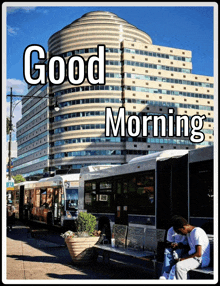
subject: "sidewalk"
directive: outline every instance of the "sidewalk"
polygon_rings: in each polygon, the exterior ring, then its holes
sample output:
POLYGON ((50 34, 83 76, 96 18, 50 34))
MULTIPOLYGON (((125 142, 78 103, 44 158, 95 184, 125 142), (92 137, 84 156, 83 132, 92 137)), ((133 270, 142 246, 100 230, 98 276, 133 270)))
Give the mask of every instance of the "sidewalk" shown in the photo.
POLYGON ((55 243, 39 239, 32 238, 28 232, 28 228, 19 222, 7 236, 7 255, 6 266, 7 268, 6 279, 13 280, 11 279, 20 280, 30 280, 67 279, 106 279, 107 277, 101 274, 92 272, 85 268, 80 269, 73 265, 67 248, 55 243))
MULTIPOLYGON (((6 279, 5 284, 21 283, 21 280, 29 280, 33 283, 33 280, 58 280, 62 281, 66 279, 66 283, 78 283, 69 280, 80 280, 81 284, 83 279, 87 285, 91 279, 92 280, 103 280, 106 284, 106 280, 129 279, 151 279, 152 274, 144 271, 133 266, 131 267, 126 263, 118 263, 112 259, 110 263, 103 263, 101 257, 97 262, 86 265, 74 265, 68 251, 67 247, 64 247, 64 240, 60 237, 59 233, 55 233, 50 232, 46 237, 40 236, 37 238, 32 238, 29 232, 28 233, 29 228, 17 220, 15 225, 12 231, 7 234, 6 243, 7 243, 6 250, 6 279)), ((53 283, 51 281, 47 283, 53 283)))

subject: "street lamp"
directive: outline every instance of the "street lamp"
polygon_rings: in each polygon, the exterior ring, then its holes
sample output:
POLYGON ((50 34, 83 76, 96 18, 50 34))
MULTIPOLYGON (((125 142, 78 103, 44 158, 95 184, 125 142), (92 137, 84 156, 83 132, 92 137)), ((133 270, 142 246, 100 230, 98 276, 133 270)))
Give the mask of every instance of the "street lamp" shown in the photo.
MULTIPOLYGON (((9 161, 8 159, 9 177, 9 181, 10 181, 12 176, 11 175, 11 149, 12 135, 13 127, 12 120, 13 114, 12 116, 13 111, 12 109, 13 105, 12 98, 15 97, 19 97, 24 98, 22 97, 29 98, 39 98, 43 99, 48 98, 51 98, 50 94, 49 97, 46 96, 42 97, 37 96, 19 95, 13 95, 12 92, 12 88, 10 88, 10 94, 6 96, 10 96, 10 110, 9 127, 9 142, 8 155, 9 161)), ((57 97, 54 105, 54 109, 57 113, 60 109, 60 108, 57 101, 57 97)), ((15 107, 18 103, 14 106, 15 109, 15 107)), ((20 104, 20 101, 19 102, 20 104)))

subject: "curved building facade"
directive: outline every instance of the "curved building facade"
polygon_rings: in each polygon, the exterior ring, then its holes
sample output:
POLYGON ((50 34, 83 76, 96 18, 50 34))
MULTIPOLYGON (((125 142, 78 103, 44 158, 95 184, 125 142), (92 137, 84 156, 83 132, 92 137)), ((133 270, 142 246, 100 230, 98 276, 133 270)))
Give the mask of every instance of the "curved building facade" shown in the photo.
POLYGON ((105 86, 100 85, 94 86, 90 85, 86 79, 79 89, 66 81, 61 86, 51 86, 50 92, 55 95, 61 108, 59 114, 53 112, 54 117, 52 141, 52 160, 51 165, 75 168, 79 168, 83 165, 94 164, 120 164, 126 162, 125 144, 120 137, 113 137, 109 138, 105 137, 105 107, 110 105, 115 116, 122 105, 123 90, 122 89, 123 82, 122 59, 122 43, 124 40, 146 44, 152 44, 151 38, 146 34, 113 13, 105 12, 92 12, 86 14, 50 37, 48 42, 49 56, 58 55, 63 56, 67 62, 70 56, 77 55, 81 56, 86 60, 91 56, 97 53, 97 46, 101 44, 106 46, 106 65, 105 69, 106 75, 106 81, 105 86))
MULTIPOLYGON (((68 172, 72 170, 79 170, 83 166, 99 164, 124 164, 134 157, 168 149, 189 149, 213 144, 214 112, 214 81, 213 77, 192 74, 192 56, 191 51, 154 45, 150 36, 111 12, 95 11, 84 15, 51 36, 48 42, 48 59, 55 55, 63 57, 67 63, 70 56, 79 55, 86 61, 92 56, 97 54, 97 45, 105 45, 105 85, 91 85, 86 78, 81 85, 72 85, 67 79, 60 85, 54 85, 48 82, 44 87, 29 86, 29 95, 40 94, 53 96, 52 103, 47 99, 42 107, 42 100, 26 100, 24 111, 23 117, 18 124, 18 158, 15 165, 14 174, 21 173, 25 175, 42 174, 46 169, 52 171, 59 169, 68 172), (203 131, 205 138, 201 144, 191 143, 190 136, 156 136, 153 132, 153 122, 149 123, 146 137, 141 132, 136 136, 105 136, 105 114, 106 108, 111 106, 115 121, 120 107, 124 107, 126 118, 135 115, 142 119, 145 116, 164 115, 167 119, 169 109, 172 108, 175 114, 184 115, 190 120, 196 115, 205 116, 203 123, 203 131), (40 123, 36 115, 33 119, 31 111, 35 113, 46 114, 40 123), (51 106, 56 100, 60 108, 58 112, 54 111, 51 106), (32 132, 31 136, 26 136, 28 133, 27 126, 34 127, 36 133, 32 132), (41 136, 45 133, 44 142, 37 136, 41 136), (39 104, 39 111, 35 108, 35 104, 39 104), (29 125, 28 120, 32 120, 33 125, 29 125), (42 134, 42 127, 46 128, 42 134)), ((188 131, 191 127, 189 121, 188 131)), ((141 120, 140 126, 144 125, 141 120)))

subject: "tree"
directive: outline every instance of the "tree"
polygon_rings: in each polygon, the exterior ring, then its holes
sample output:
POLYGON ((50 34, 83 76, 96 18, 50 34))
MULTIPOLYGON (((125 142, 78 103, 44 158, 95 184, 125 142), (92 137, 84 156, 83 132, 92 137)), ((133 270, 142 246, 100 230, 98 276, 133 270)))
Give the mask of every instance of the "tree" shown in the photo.
POLYGON ((6 119, 6 127, 7 135, 9 135, 10 131, 10 120, 8 116, 6 119))
POLYGON ((14 183, 18 183, 26 181, 24 177, 21 175, 19 174, 15 176, 12 176, 14 180, 14 183))

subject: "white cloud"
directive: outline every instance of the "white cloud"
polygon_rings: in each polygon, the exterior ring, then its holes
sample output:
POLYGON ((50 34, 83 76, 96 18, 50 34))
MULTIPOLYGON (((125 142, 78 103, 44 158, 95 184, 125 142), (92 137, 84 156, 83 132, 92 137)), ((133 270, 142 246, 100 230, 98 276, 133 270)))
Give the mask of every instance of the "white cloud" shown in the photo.
MULTIPOLYGON (((7 94, 10 94, 11 90, 9 89, 12 88, 12 94, 15 95, 26 95, 27 93, 27 84, 23 81, 16 79, 7 79, 7 94)), ((21 97, 15 98, 17 97, 14 97, 12 98, 13 102, 12 106, 13 110, 13 115, 12 122, 14 127, 14 131, 12 134, 13 138, 15 138, 16 125, 17 121, 21 119, 22 115, 21 111, 22 107, 21 102, 21 97)), ((6 116, 10 116, 10 103, 8 102, 6 102, 6 116)))
MULTIPOLYGON (((13 117, 12 122, 14 126, 14 129, 15 131, 16 123, 20 118, 21 120, 21 106, 22 108, 21 101, 19 100, 15 100, 12 105, 13 107, 13 117)), ((10 116, 10 102, 6 102, 7 108, 6 112, 8 117, 10 116)))
POLYGON ((16 79, 7 79, 7 93, 10 93, 10 88, 12 88, 12 90, 13 94, 17 95, 20 94, 18 95, 23 95, 27 94, 28 90, 27 87, 27 83, 24 81, 23 81, 16 79))
POLYGON ((13 36, 17 35, 17 33, 19 30, 19 28, 15 27, 7 26, 7 31, 9 35, 13 36))
POLYGON ((37 8, 34 6, 23 7, 21 6, 15 6, 13 7, 7 7, 7 13, 14 13, 20 10, 21 11, 25 11, 23 12, 29 13, 29 12, 34 10, 37 8))

